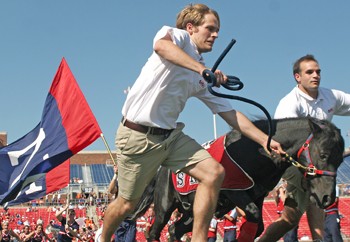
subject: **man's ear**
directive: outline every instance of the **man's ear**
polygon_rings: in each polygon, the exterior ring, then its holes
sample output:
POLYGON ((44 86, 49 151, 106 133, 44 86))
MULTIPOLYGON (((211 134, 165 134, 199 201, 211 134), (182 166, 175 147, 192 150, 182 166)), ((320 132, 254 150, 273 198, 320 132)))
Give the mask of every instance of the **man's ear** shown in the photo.
POLYGON ((295 79, 298 84, 300 84, 300 74, 299 73, 295 73, 294 76, 295 79))
POLYGON ((194 30, 194 25, 191 23, 187 23, 186 26, 186 30, 191 36, 193 34, 194 30))

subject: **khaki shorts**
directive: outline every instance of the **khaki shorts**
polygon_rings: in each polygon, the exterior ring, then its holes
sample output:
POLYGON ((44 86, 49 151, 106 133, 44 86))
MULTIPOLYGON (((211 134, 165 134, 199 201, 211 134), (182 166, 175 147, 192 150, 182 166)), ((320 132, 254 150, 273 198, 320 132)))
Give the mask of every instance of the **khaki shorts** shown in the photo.
POLYGON ((119 193, 124 199, 131 200, 140 198, 145 188, 155 175, 158 169, 161 165, 170 169, 174 172, 178 172, 185 167, 192 165, 211 157, 209 153, 193 139, 183 133, 184 123, 178 123, 176 129, 174 129, 168 137, 161 135, 153 135, 132 130, 120 124, 117 131, 115 143, 117 150, 118 174, 119 193))

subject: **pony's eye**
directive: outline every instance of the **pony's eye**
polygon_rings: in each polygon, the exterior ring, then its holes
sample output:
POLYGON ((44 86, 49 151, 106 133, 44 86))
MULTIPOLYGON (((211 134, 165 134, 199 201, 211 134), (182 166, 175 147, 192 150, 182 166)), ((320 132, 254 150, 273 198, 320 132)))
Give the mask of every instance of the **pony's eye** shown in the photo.
POLYGON ((323 160, 327 160, 328 159, 328 155, 324 153, 322 154, 320 154, 320 158, 323 160))

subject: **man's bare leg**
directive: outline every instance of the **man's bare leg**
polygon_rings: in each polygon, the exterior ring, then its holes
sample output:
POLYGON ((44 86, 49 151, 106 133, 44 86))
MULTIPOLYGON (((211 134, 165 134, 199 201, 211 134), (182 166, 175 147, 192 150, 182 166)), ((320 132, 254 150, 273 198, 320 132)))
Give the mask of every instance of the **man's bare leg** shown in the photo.
POLYGON ((134 200, 130 201, 118 196, 117 199, 116 199, 109 204, 105 213, 102 232, 100 242, 110 242, 113 234, 118 227, 127 215, 131 213, 134 209, 138 201, 139 200, 134 200))
POLYGON ((312 236, 313 240, 318 240, 316 239, 323 240, 324 222, 324 210, 317 207, 315 204, 311 203, 310 203, 308 207, 306 212, 307 214, 307 218, 309 226, 312 236))
POLYGON ((200 162, 192 166, 190 166, 182 170, 198 180, 199 182, 198 189, 197 187, 193 209, 194 215, 194 220, 192 234, 192 242, 202 241, 201 242, 207 241, 207 235, 209 227, 210 222, 216 207, 219 191, 224 178, 225 174, 224 168, 216 161, 211 158, 200 162))
POLYGON ((295 207, 293 207, 285 206, 283 211, 281 217, 274 222, 265 230, 264 234, 260 237, 259 242, 273 242, 277 241, 282 237, 290 230, 296 226, 297 226, 299 222, 302 215, 300 211, 295 207))

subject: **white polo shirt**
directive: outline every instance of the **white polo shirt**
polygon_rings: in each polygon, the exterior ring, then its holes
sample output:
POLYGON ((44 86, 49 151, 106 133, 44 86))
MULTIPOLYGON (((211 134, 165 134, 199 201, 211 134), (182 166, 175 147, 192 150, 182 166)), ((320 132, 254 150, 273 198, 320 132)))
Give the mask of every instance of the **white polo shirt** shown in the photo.
MULTIPOLYGON (((233 109, 228 100, 214 96, 207 90, 207 84, 200 74, 176 65, 162 58, 154 51, 142 69, 140 74, 127 96, 122 111, 123 116, 129 120, 136 123, 154 127, 159 127, 165 129, 174 129, 176 126, 176 122, 180 114, 184 108, 187 100, 191 97, 197 97, 207 105, 213 113, 229 111, 233 109)), ((164 26, 160 30, 156 35, 154 39, 153 44, 168 33, 171 35, 173 42, 193 58, 198 61, 204 64, 202 56, 198 52, 196 45, 191 40, 187 31, 175 28, 164 26)))
POLYGON ((295 117, 305 117, 309 116, 323 120, 327 120, 331 121, 334 115, 346 116, 350 115, 350 94, 345 93, 341 91, 319 87, 317 99, 314 99, 302 91, 296 86, 291 92, 281 99, 276 109, 274 118, 277 119, 295 117))

